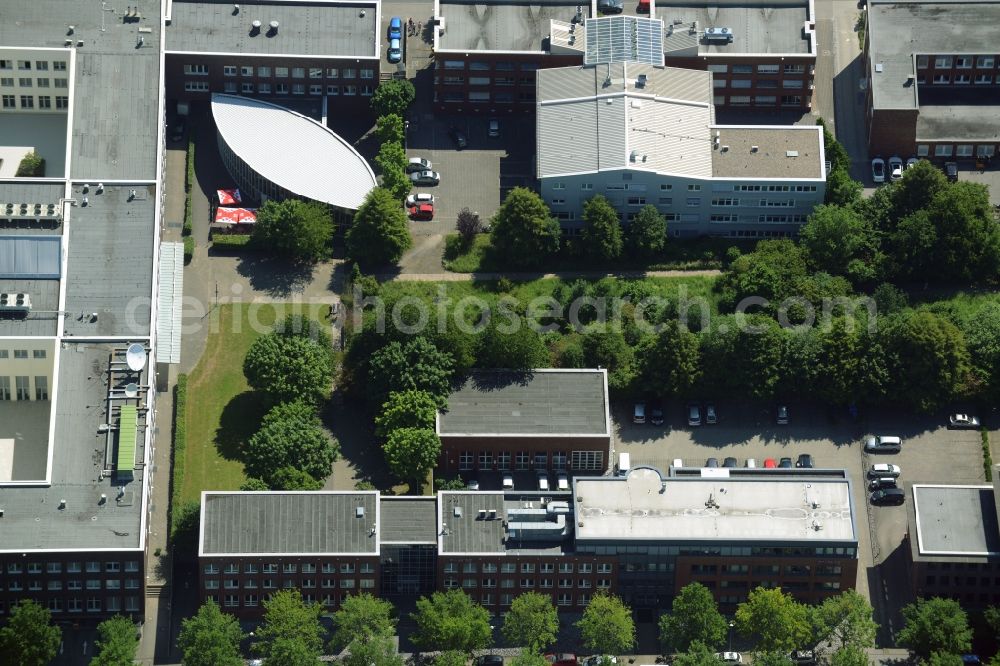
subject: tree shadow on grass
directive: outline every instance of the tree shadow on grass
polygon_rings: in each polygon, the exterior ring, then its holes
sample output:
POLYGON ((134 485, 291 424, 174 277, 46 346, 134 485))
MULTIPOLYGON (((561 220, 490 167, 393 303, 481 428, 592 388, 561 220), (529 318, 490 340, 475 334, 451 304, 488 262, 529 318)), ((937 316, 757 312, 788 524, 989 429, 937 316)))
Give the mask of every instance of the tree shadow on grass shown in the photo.
POLYGON ((232 398, 223 409, 214 439, 217 450, 224 459, 242 461, 242 444, 258 430, 262 419, 267 410, 267 405, 263 396, 253 391, 245 391, 232 398))
POLYGON ((248 253, 240 256, 237 272, 248 279, 253 289, 267 293, 270 297, 289 297, 294 291, 299 291, 312 280, 315 265, 307 262, 295 262, 282 258, 270 256, 264 253, 248 253))
POLYGON ((354 469, 356 478, 371 482, 379 490, 390 491, 395 482, 388 469, 384 459, 382 450, 375 436, 370 419, 359 405, 339 400, 335 398, 323 406, 320 411, 320 417, 324 425, 339 442, 341 459, 354 469))

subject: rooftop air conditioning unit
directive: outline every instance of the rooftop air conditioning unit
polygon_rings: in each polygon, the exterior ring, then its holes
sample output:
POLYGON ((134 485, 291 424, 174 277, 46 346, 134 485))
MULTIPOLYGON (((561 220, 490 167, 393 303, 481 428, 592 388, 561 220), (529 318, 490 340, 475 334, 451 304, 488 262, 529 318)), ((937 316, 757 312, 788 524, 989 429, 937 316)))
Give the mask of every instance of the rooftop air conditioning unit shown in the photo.
POLYGON ((726 27, 710 27, 705 30, 704 35, 704 39, 709 42, 730 43, 734 40, 734 35, 731 29, 726 27))

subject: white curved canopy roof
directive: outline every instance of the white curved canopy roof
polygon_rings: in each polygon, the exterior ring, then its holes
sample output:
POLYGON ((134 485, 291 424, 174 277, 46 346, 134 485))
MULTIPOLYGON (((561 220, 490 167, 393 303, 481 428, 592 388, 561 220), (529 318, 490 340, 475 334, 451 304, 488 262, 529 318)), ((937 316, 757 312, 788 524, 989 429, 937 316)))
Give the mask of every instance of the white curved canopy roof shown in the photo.
POLYGON ((212 111, 218 131, 229 148, 257 173, 271 182, 300 196, 346 209, 357 210, 370 190, 377 186, 375 175, 366 160, 350 145, 330 129, 307 117, 283 107, 264 101, 226 94, 212 94, 212 111))

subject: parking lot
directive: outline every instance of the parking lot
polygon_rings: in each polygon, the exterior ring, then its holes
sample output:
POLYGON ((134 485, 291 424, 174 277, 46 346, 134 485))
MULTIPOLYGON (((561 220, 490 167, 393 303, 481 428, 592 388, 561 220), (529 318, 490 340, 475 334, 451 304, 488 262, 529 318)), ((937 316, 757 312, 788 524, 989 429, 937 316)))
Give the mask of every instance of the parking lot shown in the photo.
POLYGON ((893 634, 901 625, 899 609, 911 600, 906 554, 901 546, 907 530, 907 507, 872 507, 867 501, 867 471, 874 462, 896 463, 903 469, 898 485, 907 491, 907 504, 912 500, 908 490, 913 483, 984 483, 979 431, 973 430, 951 430, 944 427, 948 415, 923 416, 887 410, 862 414, 855 420, 844 410, 789 405, 789 425, 776 425, 773 405, 715 403, 719 424, 687 427, 685 405, 679 402, 664 404, 664 425, 632 424, 632 404, 619 404, 615 409, 616 430, 613 445, 617 453, 629 452, 632 466, 647 464, 666 470, 674 458, 681 458, 686 466, 702 466, 710 456, 722 460, 733 455, 742 467, 752 457, 760 468, 766 458, 790 457, 793 461, 802 453, 812 454, 815 467, 846 469, 852 481, 859 543, 859 570, 858 591, 871 598, 880 628, 879 645, 894 645, 893 634), (900 435, 904 440, 902 453, 871 455, 862 452, 862 441, 867 434, 900 435))

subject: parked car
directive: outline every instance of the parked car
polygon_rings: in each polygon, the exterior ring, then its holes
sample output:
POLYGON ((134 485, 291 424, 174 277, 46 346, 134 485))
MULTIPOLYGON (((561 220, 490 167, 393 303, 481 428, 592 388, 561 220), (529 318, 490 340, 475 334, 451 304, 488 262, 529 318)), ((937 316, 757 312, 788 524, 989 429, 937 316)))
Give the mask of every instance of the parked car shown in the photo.
POLYGON ((905 501, 905 492, 899 488, 887 488, 872 492, 869 499, 872 505, 902 505, 905 501))
POLYGON ((467 481, 466 489, 471 490, 479 490, 480 486, 479 482, 477 478, 472 478, 467 481))
POLYGON ((406 201, 406 206, 409 207, 415 206, 421 204, 434 204, 435 200, 434 196, 429 193, 414 193, 407 196, 406 201))
POLYGON ((488 122, 488 137, 495 138, 500 136, 500 125, 499 120, 495 118, 491 118, 488 122))
POLYGON ((712 468, 719 468, 719 462, 717 458, 712 457, 707 459, 705 467, 712 468))
POLYGON ((419 204, 409 208, 409 214, 410 218, 416 221, 428 221, 433 220, 434 212, 434 208, 432 204, 419 204))
POLYGON ((433 170, 433 165, 431 161, 420 157, 409 158, 406 168, 406 173, 411 173, 425 171, 433 170))
POLYGON ((814 467, 812 455, 808 454, 799 454, 795 467, 800 468, 812 468, 814 467))
POLYGON ((891 156, 888 163, 890 178, 893 182, 901 179, 903 174, 903 160, 898 156, 891 156))
POLYGON ((673 458, 672 466, 675 468, 683 468, 684 466, 683 459, 679 458, 675 458, 674 460, 673 458))
POLYGON ((717 415, 715 407, 713 403, 706 403, 705 410, 706 414, 705 419, 707 424, 717 424, 717 415))
POLYGON ((907 159, 905 168, 908 170, 917 164, 920 160, 916 157, 912 157, 908 159, 907 159))
POLYGON ((896 488, 897 486, 897 479, 890 477, 880 477, 870 480, 868 486, 871 491, 883 489, 896 488))
POLYGON ((544 655, 544 659, 549 662, 552 666, 577 666, 578 663, 576 655, 569 653, 548 653, 544 655))
POLYGON ((799 666, 814 666, 816 662, 815 654, 813 650, 799 650, 791 652, 790 656, 792 661, 799 666))
POLYGON ((954 414, 949 417, 949 424, 951 428, 960 429, 974 429, 980 427, 980 420, 974 416, 966 414, 954 414))
POLYGON ((619 14, 623 12, 624 6, 623 0, 598 0, 597 8, 600 13, 607 14, 619 14))
POLYGON ((452 125, 449 129, 449 135, 459 151, 467 146, 467 141, 464 133, 452 125))
POLYGON ((563 471, 557 471, 555 475, 556 477, 556 489, 564 491, 569 489, 569 477, 567 473, 563 471))
POLYGON ((645 412, 646 410, 646 406, 644 402, 638 402, 634 404, 633 417, 633 423, 638 424, 644 424, 646 420, 645 412))
POLYGON ((763 467, 766 469, 772 469, 777 468, 777 463, 774 458, 767 458, 764 460, 763 467))
POLYGON ((389 63, 399 63, 402 59, 402 54, 401 39, 390 39, 387 51, 387 59, 389 63))
POLYGON ((749 469, 752 469, 757 468, 757 463, 756 459, 752 458, 748 458, 745 462, 745 467, 749 469))
POLYGON ((793 468, 792 458, 788 457, 782 457, 778 465, 779 468, 788 469, 793 468))
POLYGON ((402 21, 400 17, 392 17, 389 22, 388 37, 390 40, 395 39, 402 39, 402 21))
POLYGON ((871 161, 872 174, 872 178, 875 183, 884 183, 886 179, 885 176, 885 161, 880 157, 876 157, 871 161))
POLYGON ((507 471, 501 473, 502 487, 504 489, 513 489, 514 487, 513 477, 511 473, 507 471))
POLYGON ((776 410, 776 423, 780 425, 787 425, 789 421, 789 416, 787 406, 783 405, 779 405, 776 410))
POLYGON ((658 406, 652 408, 650 412, 650 422, 654 425, 662 425, 664 422, 663 409, 658 406))
POLYGON ((183 139, 186 128, 186 123, 183 117, 177 117, 170 126, 170 137, 172 141, 177 142, 183 139))
POLYGON ((946 162, 944 166, 944 170, 947 178, 950 182, 958 182, 958 167, 956 162, 946 162))
POLYGON ((900 452, 902 444, 901 438, 897 436, 872 436, 867 439, 865 443, 865 451, 873 453, 896 453, 900 452))
POLYGON ((537 480, 538 490, 543 491, 548 491, 550 488, 547 472, 543 471, 539 471, 537 474, 537 480))
POLYGON ((694 427, 700 426, 702 423, 702 419, 700 406, 696 403, 690 403, 688 406, 688 410, 687 421, 689 426, 694 427))
POLYGON ((502 656, 494 654, 488 654, 477 657, 473 662, 474 666, 503 666, 504 660, 502 656))
POLYGON ((733 457, 726 457, 723 463, 723 467, 728 468, 735 468, 739 467, 737 458, 733 457))
POLYGON ((437 186, 440 181, 440 176, 439 172, 428 170, 409 174, 412 185, 437 186))
POLYGON ((609 655, 594 655, 583 660, 583 666, 601 666, 604 664, 609 664, 613 665, 617 664, 617 657, 609 655))
POLYGON ((727 664, 739 664, 744 662, 741 654, 737 652, 723 652, 715 654, 716 658, 727 664))
POLYGON ((901 474, 901 469, 898 465, 879 463, 871 465, 868 474, 869 478, 878 477, 885 477, 898 478, 901 474))

